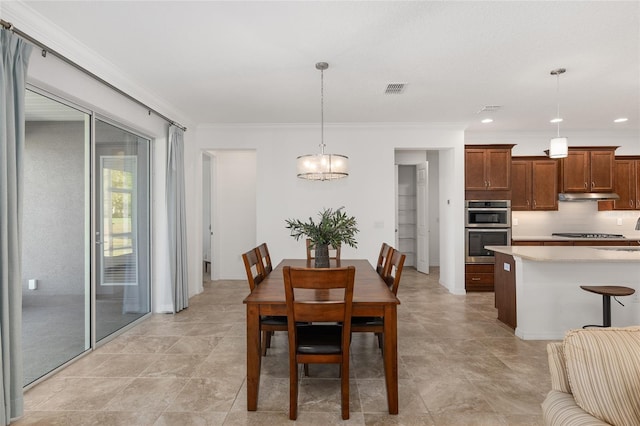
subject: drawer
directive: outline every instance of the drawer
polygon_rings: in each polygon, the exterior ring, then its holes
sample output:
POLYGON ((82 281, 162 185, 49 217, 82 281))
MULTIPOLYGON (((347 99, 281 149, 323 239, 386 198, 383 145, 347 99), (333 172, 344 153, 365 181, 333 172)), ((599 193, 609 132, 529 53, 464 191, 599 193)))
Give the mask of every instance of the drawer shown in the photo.
POLYGON ((488 284, 493 285, 494 279, 494 275, 486 273, 465 273, 465 284, 471 284, 475 285, 477 284, 484 285, 488 284))

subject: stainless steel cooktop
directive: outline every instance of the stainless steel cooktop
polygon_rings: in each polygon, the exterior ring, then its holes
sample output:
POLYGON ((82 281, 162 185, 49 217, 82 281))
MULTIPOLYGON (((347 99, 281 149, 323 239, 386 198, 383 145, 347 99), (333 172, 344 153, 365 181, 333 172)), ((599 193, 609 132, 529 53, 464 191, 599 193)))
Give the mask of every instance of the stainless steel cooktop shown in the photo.
POLYGON ((552 236, 564 237, 569 238, 599 238, 604 239, 608 238, 615 239, 625 238, 624 235, 620 234, 595 233, 552 233, 552 236))

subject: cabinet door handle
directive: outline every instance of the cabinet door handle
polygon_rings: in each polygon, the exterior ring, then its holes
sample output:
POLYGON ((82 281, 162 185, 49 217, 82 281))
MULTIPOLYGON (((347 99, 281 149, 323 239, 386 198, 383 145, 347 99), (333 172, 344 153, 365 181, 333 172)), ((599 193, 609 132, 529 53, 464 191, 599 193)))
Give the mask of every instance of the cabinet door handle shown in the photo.
POLYGON ((474 281, 480 281, 480 278, 478 277, 472 277, 471 280, 474 281))
POLYGON ((533 200, 533 206, 535 209, 536 205, 536 200, 533 200))
POLYGON ((595 188, 595 182, 592 182, 591 184, 592 188, 595 188))
POLYGON ((587 182, 584 182, 584 187, 586 190, 587 186, 587 182))

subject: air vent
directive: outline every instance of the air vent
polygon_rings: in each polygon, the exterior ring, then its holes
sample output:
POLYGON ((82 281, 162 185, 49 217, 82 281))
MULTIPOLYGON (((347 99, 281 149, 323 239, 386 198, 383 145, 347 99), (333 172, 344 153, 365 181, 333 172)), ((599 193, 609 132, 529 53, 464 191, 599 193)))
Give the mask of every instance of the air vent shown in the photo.
POLYGON ((404 92, 407 83, 389 83, 386 88, 385 93, 386 94, 400 94, 404 92))
POLYGON ((482 107, 481 107, 479 111, 476 113, 489 112, 493 112, 497 111, 502 107, 499 105, 486 105, 482 107))

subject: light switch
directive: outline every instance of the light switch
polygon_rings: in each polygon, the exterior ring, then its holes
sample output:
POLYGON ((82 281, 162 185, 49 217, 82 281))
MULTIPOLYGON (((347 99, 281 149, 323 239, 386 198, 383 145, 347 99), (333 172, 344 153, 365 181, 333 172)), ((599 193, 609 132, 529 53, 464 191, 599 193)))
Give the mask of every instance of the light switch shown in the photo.
POLYGON ((622 225, 622 218, 617 218, 616 221, 617 225, 620 226, 622 225))
POLYGON ((518 218, 513 218, 513 226, 518 226, 519 222, 518 218))
POLYGON ((505 271, 510 271, 510 264, 505 262, 504 264, 503 262, 503 267, 505 271))

